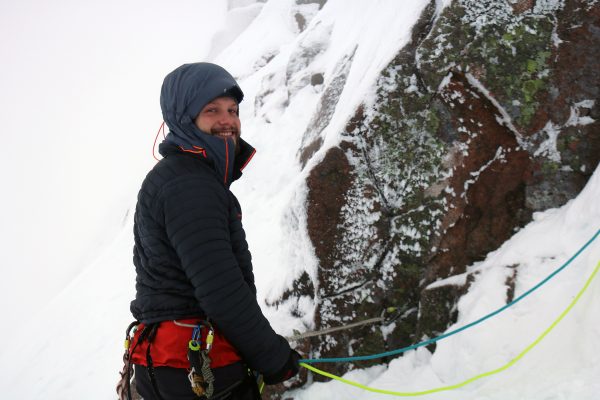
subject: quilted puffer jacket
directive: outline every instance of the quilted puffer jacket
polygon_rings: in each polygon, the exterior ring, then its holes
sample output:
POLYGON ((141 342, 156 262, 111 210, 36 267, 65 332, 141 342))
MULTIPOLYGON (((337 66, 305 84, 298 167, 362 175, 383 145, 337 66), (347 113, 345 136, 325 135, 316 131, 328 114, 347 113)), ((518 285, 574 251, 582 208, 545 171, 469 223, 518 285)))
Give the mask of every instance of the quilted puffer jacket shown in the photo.
POLYGON ((240 101, 243 96, 232 77, 224 70, 207 68, 220 84, 214 85, 215 80, 208 80, 214 87, 200 87, 184 93, 180 90, 198 82, 198 70, 192 63, 191 72, 182 66, 165 79, 161 100, 164 118, 171 131, 159 148, 163 158, 147 175, 138 194, 134 227, 134 262, 136 270, 136 297, 131 304, 131 312, 136 319, 146 324, 167 320, 201 317, 208 317, 217 328, 239 352, 246 363, 253 369, 267 375, 274 373, 284 366, 291 352, 288 342, 274 332, 258 305, 250 255, 241 220, 242 213, 238 201, 229 189, 230 184, 241 176, 241 171, 255 152, 244 140, 239 140, 240 151, 235 156, 233 139, 212 136, 197 129, 192 121, 206 103, 223 93, 229 93, 240 101), (202 92, 205 100, 199 101, 194 95, 202 92))

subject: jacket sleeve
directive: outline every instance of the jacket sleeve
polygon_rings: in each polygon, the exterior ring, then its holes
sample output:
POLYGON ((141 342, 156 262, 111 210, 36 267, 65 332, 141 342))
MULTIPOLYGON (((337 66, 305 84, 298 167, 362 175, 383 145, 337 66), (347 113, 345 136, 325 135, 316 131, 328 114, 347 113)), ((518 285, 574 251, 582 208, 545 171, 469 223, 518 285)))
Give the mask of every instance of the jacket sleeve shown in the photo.
POLYGON ((281 368, 286 362, 291 351, 288 342, 282 337, 276 334, 263 314, 257 302, 255 295, 246 280, 233 252, 228 221, 229 213, 229 200, 227 190, 212 177, 186 176, 177 179, 164 187, 161 196, 163 205, 164 219, 167 235, 181 262, 181 266, 194 288, 195 297, 206 314, 241 354, 250 367, 266 375, 273 373, 281 368))

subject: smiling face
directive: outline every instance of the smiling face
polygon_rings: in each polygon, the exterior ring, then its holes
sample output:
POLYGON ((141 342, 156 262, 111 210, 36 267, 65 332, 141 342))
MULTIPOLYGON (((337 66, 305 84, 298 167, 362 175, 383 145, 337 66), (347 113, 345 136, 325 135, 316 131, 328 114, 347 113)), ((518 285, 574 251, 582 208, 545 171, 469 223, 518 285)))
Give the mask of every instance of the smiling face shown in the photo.
POLYGON ((238 113, 239 108, 237 103, 232 97, 218 97, 209 102, 200 112, 195 119, 195 125, 199 129, 208 134, 225 138, 233 138, 237 150, 240 134, 241 124, 238 113))

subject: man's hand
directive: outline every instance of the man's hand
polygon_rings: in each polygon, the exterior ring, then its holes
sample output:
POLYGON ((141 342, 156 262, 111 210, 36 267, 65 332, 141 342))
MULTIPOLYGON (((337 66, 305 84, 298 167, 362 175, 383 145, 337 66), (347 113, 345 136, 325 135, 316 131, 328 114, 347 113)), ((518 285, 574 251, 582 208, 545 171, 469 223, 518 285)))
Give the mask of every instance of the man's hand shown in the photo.
POLYGON ((301 358, 300 354, 294 350, 291 350, 290 354, 286 362, 281 369, 273 374, 264 377, 264 382, 269 385, 276 384, 287 380, 291 378, 297 374, 299 370, 299 361, 301 358))

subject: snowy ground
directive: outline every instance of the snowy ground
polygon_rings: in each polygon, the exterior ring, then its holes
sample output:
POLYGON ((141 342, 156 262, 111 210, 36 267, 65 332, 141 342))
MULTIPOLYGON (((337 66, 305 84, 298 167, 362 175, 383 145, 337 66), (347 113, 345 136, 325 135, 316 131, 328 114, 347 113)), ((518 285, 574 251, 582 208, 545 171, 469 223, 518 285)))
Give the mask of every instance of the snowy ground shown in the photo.
MULTIPOLYGON (((150 153, 153 135, 159 124, 158 93, 163 75, 183 62, 198 61, 203 54, 233 71, 246 94, 241 110, 244 137, 259 151, 233 190, 241 200, 261 299, 274 299, 302 270, 314 271, 315 260, 304 230, 304 173, 295 154, 322 96, 351 55, 345 86, 322 134, 326 146, 336 143, 340 131, 359 102, 369 101, 375 76, 408 40, 410 29, 427 1, 404 0, 400 10, 397 0, 361 1, 330 0, 320 11, 315 4, 296 5, 292 0, 270 0, 263 4, 241 0, 231 0, 229 12, 221 1, 210 11, 207 2, 183 2, 164 8, 157 2, 109 2, 91 15, 73 1, 63 0, 45 10, 26 0, 10 7, 0 26, 3 34, 2 52, 7 55, 13 80, 2 78, 9 90, 1 99, 8 126, 6 140, 11 149, 31 147, 33 161, 24 162, 16 150, 1 159, 3 174, 21 195, 17 200, 3 199, 2 209, 11 211, 1 232, 7 261, 2 265, 2 312, 7 315, 1 336, 5 344, 0 351, 0 398, 5 399, 115 399, 114 387, 120 367, 124 330, 130 320, 129 303, 133 296, 134 271, 131 263, 132 231, 131 210, 143 174, 152 164, 150 153), (49 47, 62 56, 60 65, 49 62, 42 80, 28 62, 37 61, 30 53, 49 47), (66 64, 81 72, 86 57, 94 63, 93 79, 77 80, 62 70, 66 64), (42 118, 23 132, 22 122, 37 110, 30 101, 43 96, 42 118), (103 44, 101 54, 86 55, 85 50, 93 39, 103 44), (324 83, 316 86, 305 83, 314 73, 323 73, 324 83), (59 37, 44 38, 55 22, 62 22, 59 37), (71 82, 77 99, 57 97, 71 82), (117 15, 119 35, 106 30, 112 15, 117 15), (294 13, 302 14, 308 25, 299 33, 294 13), (86 26, 87 35, 68 40, 86 26)), ((600 259, 600 239, 554 279, 515 306, 480 325, 440 342, 434 355, 421 348, 384 366, 348 373, 345 378, 381 389, 410 392, 455 384, 506 364, 539 336, 572 300, 600 259)), ((428 399, 593 399, 600 390, 600 319, 600 285, 596 279, 572 311, 540 344, 508 370, 453 391, 424 396, 428 399)), ((600 173, 598 169, 581 195, 562 208, 537 214, 534 221, 482 262, 468 268, 478 274, 468 294, 460 301, 458 328, 506 304, 506 278, 516 271, 516 297, 560 266, 600 228, 600 173)), ((315 384, 293 393, 295 399, 380 399, 385 397, 336 382, 315 384)), ((277 331, 286 334, 310 327, 311 304, 304 304, 306 319, 294 321, 284 309, 263 308, 277 331)))

